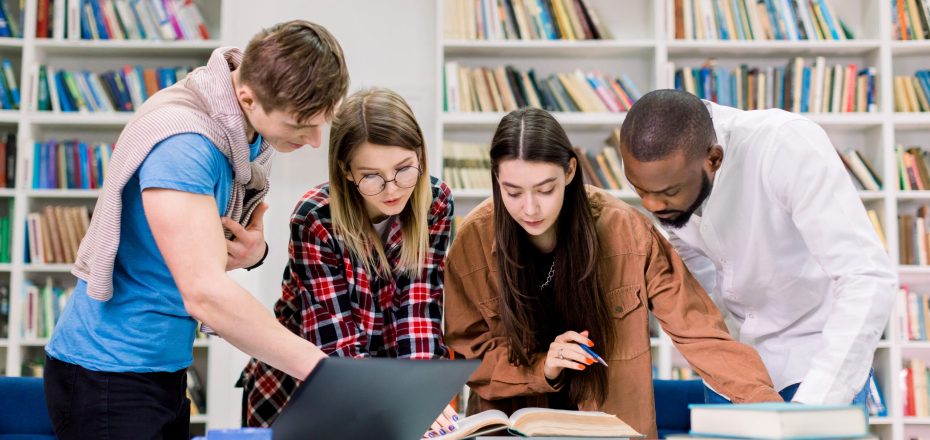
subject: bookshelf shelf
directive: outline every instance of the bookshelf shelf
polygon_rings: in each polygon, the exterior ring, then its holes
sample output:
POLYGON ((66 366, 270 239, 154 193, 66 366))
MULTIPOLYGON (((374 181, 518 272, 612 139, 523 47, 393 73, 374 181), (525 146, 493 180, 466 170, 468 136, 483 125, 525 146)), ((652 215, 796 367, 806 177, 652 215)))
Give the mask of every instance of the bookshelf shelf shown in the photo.
POLYGON ((209 340, 207 339, 195 339, 193 343, 193 347, 196 348, 208 348, 209 346, 209 340))
MULTIPOLYGON (((612 113, 554 112, 553 116, 567 129, 576 129, 581 128, 590 129, 613 129, 622 123, 625 113, 612 113)), ((460 129, 493 130, 506 113, 490 112, 460 112, 454 113, 446 112, 441 115, 442 122, 445 127, 451 129, 460 129)))
POLYGON ((640 55, 647 55, 655 51, 655 43, 651 40, 597 40, 575 41, 484 41, 446 40, 441 44, 447 56, 466 57, 482 56, 487 57, 510 57, 514 56, 531 57, 547 56, 565 58, 600 57, 640 55))
POLYGON ((900 275, 913 275, 930 276, 930 266, 901 265, 898 266, 898 271, 900 275))
POLYGON ((208 423, 209 419, 210 418, 206 415, 202 414, 197 414, 199 415, 194 415, 190 416, 190 423, 193 424, 204 424, 208 423))
POLYGON ((871 201, 880 200, 885 197, 884 193, 880 191, 859 191, 860 198, 864 201, 871 201))
POLYGON ((71 264, 37 264, 27 263, 23 265, 23 271, 29 273, 70 273, 72 266, 71 264))
POLYGON ((878 348, 885 349, 889 348, 893 345, 892 344, 890 341, 886 340, 882 339, 884 340, 880 340, 877 346, 878 348))
POLYGON ((889 417, 870 417, 869 420, 869 424, 872 425, 889 425, 893 423, 893 419, 889 417))
POLYGON ((5 348, 9 345, 9 341, 7 338, 3 338, 1 339, 0 340, 0 348, 5 348))
POLYGON ((702 57, 727 56, 745 56, 758 57, 808 55, 824 55, 839 56, 862 55, 878 51, 881 46, 880 40, 856 40, 836 42, 832 41, 689 41, 675 40, 668 43, 668 50, 669 56, 698 56, 702 57))
POLYGON ((31 189, 26 191, 26 196, 33 198, 69 199, 96 199, 102 192, 102 190, 91 190, 69 189, 31 189))
POLYGON ((49 54, 74 56, 85 55, 99 56, 146 55, 156 55, 160 57, 167 55, 207 55, 222 44, 218 41, 213 40, 193 41, 144 41, 122 40, 69 40, 35 39, 35 48, 49 54))
POLYGON ((21 112, 18 110, 0 110, 0 124, 14 124, 19 122, 21 118, 21 112))
POLYGON ((69 112, 32 112, 29 116, 30 121, 38 125, 60 126, 65 127, 81 126, 110 127, 118 128, 124 126, 132 118, 133 114, 128 112, 122 113, 113 112, 87 113, 69 112))
POLYGON ((0 37, 0 49, 22 49, 24 45, 24 40, 21 38, 0 37))
POLYGON ((925 112, 923 113, 895 113, 893 116, 893 122, 896 129, 911 130, 926 130, 930 129, 930 113, 925 112))
POLYGON ((913 417, 907 416, 903 418, 903 423, 907 425, 930 425, 930 417, 913 417))
POLYGON ((43 347, 49 342, 49 338, 24 338, 19 341, 20 345, 27 347, 43 347))
POLYGON ((804 113, 802 115, 808 118, 826 128, 863 128, 880 127, 884 120, 881 114, 875 113, 804 113))
POLYGON ((897 194, 897 198, 900 200, 911 201, 930 201, 930 191, 923 191, 913 190, 911 191, 899 191, 897 194))
POLYGON ((914 41, 893 41, 889 44, 893 55, 900 56, 930 54, 930 40, 918 40, 914 41))
POLYGON ((9 188, 0 188, 0 198, 15 197, 16 193, 15 189, 9 188))
POLYGON ((930 349, 930 341, 901 341, 901 349, 930 349))
POLYGON ((8 263, 0 263, 0 273, 6 273, 10 272, 14 269, 13 268, 12 264, 8 263))

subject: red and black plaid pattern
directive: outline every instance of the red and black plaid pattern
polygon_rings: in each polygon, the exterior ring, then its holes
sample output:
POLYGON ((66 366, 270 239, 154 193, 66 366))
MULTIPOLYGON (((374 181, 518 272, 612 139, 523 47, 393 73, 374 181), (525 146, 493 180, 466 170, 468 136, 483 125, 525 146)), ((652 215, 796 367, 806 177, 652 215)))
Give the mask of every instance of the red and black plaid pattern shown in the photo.
MULTIPOLYGON (((282 296, 273 307, 278 320, 293 332, 314 343, 330 356, 362 358, 369 357, 388 357, 418 359, 445 358, 448 352, 442 340, 441 317, 445 256, 449 244, 453 204, 449 188, 437 179, 431 178, 433 198, 428 219, 430 248, 420 277, 413 279, 404 274, 387 279, 370 273, 353 257, 333 229, 329 204, 329 185, 323 184, 304 195, 291 217, 290 259, 282 283, 282 296)), ((243 415, 246 426, 270 426, 300 383, 286 374, 253 358, 243 371, 244 399, 243 415)), ((388 259, 394 267, 399 263, 402 237, 400 221, 396 219, 390 227, 385 249, 388 259)))

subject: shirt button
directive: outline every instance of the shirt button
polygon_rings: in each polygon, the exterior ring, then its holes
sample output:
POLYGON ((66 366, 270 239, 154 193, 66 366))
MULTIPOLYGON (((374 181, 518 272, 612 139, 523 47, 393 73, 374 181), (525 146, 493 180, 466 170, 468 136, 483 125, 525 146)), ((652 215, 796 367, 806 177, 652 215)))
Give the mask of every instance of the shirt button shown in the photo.
POLYGON ((750 313, 748 315, 747 313, 747 318, 752 319, 754 319, 754 314, 750 313))

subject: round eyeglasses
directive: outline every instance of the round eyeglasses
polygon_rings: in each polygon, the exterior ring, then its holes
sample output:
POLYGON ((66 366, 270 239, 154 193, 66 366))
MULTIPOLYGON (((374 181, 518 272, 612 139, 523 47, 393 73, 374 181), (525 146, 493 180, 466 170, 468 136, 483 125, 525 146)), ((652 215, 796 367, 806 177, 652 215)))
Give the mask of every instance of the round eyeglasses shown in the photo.
POLYGON ((397 170, 393 179, 389 180, 385 180, 380 174, 370 174, 366 175, 361 179, 356 181, 355 184, 360 193, 367 196, 373 196, 382 193, 389 182, 393 182, 398 188, 410 188, 416 185, 422 171, 416 166, 406 166, 397 170))

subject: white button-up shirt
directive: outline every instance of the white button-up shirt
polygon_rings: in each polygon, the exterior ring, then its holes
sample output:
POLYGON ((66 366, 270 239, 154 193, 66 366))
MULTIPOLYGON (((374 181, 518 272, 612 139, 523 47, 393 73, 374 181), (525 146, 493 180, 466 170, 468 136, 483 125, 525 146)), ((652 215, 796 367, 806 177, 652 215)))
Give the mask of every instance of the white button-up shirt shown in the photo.
POLYGON ((758 349, 777 389, 801 382, 793 401, 811 404, 848 404, 866 382, 877 343, 890 315, 898 281, 889 256, 882 247, 856 191, 823 128, 801 116, 779 110, 743 111, 707 102, 719 143, 724 148, 724 159, 714 178, 714 188, 699 212, 682 229, 669 229, 670 241, 722 311, 735 338, 758 349))

